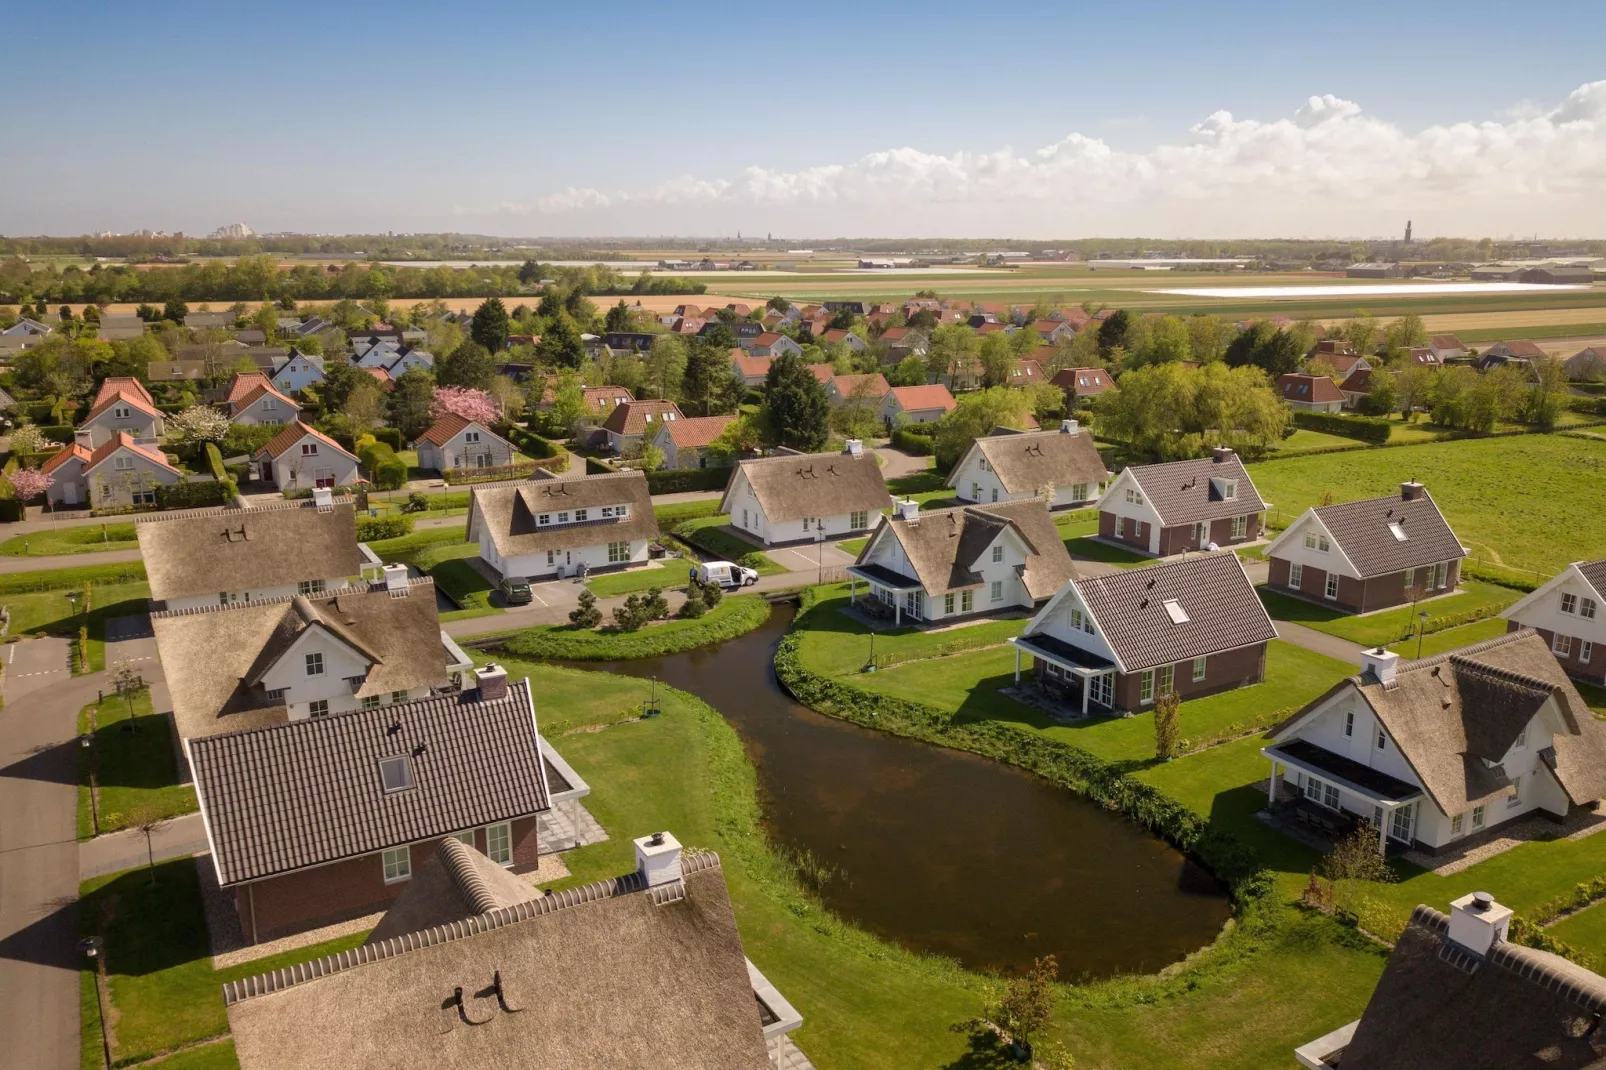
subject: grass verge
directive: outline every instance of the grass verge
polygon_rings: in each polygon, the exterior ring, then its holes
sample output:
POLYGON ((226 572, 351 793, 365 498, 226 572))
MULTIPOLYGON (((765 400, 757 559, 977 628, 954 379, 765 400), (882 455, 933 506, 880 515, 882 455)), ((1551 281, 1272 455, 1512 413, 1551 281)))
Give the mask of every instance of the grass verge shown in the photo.
MULTIPOLYGON (((1478 581, 1465 581, 1457 593, 1414 605, 1405 605, 1361 616, 1343 613, 1327 606, 1288 596, 1261 586, 1259 592, 1268 612, 1274 619, 1290 621, 1366 646, 1402 644, 1415 638, 1419 611, 1428 613, 1424 648, 1438 636, 1474 623, 1485 623, 1502 609, 1518 600, 1521 591, 1478 581)), ((1505 628, 1500 621, 1496 635, 1505 628)))
POLYGON ((656 587, 665 591, 685 589, 688 581, 688 569, 694 566, 690 559, 669 559, 664 561, 663 567, 637 568, 595 576, 587 581, 586 587, 600 599, 640 592, 656 587))
POLYGON ((131 704, 113 693, 79 711, 79 734, 93 732, 93 749, 80 749, 79 774, 78 838, 81 842, 95 836, 94 812, 90 800, 90 769, 95 768, 100 834, 124 830, 141 818, 167 818, 197 810, 194 786, 180 784, 168 718, 153 713, 149 691, 136 696, 131 704))
POLYGON ((37 557, 134 549, 139 548, 133 523, 104 523, 67 526, 12 537, 0 543, 0 555, 37 557))
POLYGON ((687 521, 676 526, 673 530, 675 537, 711 555, 716 559, 737 562, 754 569, 761 575, 781 574, 788 571, 750 543, 726 529, 730 519, 728 515, 720 514, 687 521))
POLYGON ((751 596, 726 596, 717 607, 696 620, 673 619, 629 633, 606 628, 599 631, 577 629, 571 626, 543 626, 526 629, 498 639, 497 652, 513 658, 541 658, 587 661, 608 661, 662 656, 734 638, 761 625, 767 618, 771 607, 763 598, 751 596))

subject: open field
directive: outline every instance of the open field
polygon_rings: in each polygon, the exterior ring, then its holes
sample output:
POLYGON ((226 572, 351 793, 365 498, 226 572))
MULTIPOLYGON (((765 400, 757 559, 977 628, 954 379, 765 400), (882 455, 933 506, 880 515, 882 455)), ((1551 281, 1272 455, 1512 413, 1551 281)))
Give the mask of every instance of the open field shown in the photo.
POLYGON ((1599 519, 1606 514, 1606 442, 1550 435, 1523 435, 1497 438, 1452 441, 1259 462, 1249 467, 1257 486, 1280 520, 1287 522, 1329 494, 1337 502, 1397 493, 1400 483, 1415 477, 1423 481, 1463 543, 1471 548, 1476 561, 1535 571, 1547 577, 1569 562, 1606 555, 1606 532, 1599 519))

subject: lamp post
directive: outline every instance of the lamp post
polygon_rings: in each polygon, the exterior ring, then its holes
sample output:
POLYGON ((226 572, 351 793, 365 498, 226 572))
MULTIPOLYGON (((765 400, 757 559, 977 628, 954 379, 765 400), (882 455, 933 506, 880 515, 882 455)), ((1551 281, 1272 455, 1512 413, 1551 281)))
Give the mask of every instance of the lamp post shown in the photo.
POLYGON ((1416 657, 1420 660, 1425 625, 1428 615, 1427 611, 1418 611, 1418 643, 1416 657))
POLYGON ((101 952, 104 946, 104 941, 100 936, 92 935, 78 941, 78 949, 89 959, 91 968, 95 975, 94 982, 97 999, 97 1006, 103 1050, 104 1066, 109 1068, 113 1065, 110 1051, 104 1003, 100 982, 101 952))

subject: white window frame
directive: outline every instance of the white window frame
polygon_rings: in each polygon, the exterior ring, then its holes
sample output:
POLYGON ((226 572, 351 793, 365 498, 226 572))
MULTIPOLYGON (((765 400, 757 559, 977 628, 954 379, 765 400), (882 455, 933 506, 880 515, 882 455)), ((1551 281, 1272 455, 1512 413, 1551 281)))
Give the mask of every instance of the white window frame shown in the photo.
POLYGON ((114 470, 121 471, 130 471, 134 469, 135 465, 134 458, 125 454, 119 454, 113 458, 114 464, 114 470))
POLYGON ((1581 599, 1579 616, 1584 619, 1595 619, 1597 612, 1597 604, 1595 599, 1586 596, 1581 599))
POLYGON ((1448 575, 1448 565, 1445 561, 1433 566, 1433 589, 1442 589, 1447 585, 1448 575))
POLYGON ((1003 584, 1001 580, 993 580, 990 585, 990 600, 993 602, 1001 602, 1003 599, 1003 584))
POLYGON ((1174 684, 1175 674, 1173 665, 1168 664, 1159 667, 1157 676, 1156 693, 1160 696, 1171 694, 1175 689, 1174 684))
POLYGON ((382 791, 388 795, 415 788, 417 784, 415 775, 409 758, 405 755, 384 757, 379 760, 382 791), (387 769, 399 769, 405 781, 394 786, 387 784, 385 780, 387 769))
POLYGON ((1106 707, 1112 706, 1113 692, 1113 682, 1110 674, 1103 673, 1088 678, 1090 701, 1106 707))
POLYGON ((1511 778, 1511 782, 1514 790, 1512 795, 1507 798, 1506 804, 1508 809, 1516 808, 1521 805, 1523 801, 1522 794, 1522 786, 1523 776, 1519 775, 1511 778))
POLYGON ((1151 669, 1141 671, 1140 680, 1140 704, 1149 704, 1153 702, 1155 690, 1155 672, 1151 669))
POLYGON ((1240 515, 1232 518, 1231 538, 1238 539, 1247 537, 1247 527, 1248 515, 1240 515))
POLYGON ((1192 682, 1201 682, 1206 679, 1208 658, 1204 656, 1193 658, 1191 676, 1192 682))
POLYGON ((323 652, 315 651, 305 654, 304 659, 305 674, 310 677, 325 675, 325 664, 323 652))
POLYGON ((628 562, 630 557, 629 543, 625 541, 607 543, 609 564, 628 562))
POLYGON ((1331 600, 1336 600, 1339 593, 1339 578, 1336 573, 1330 572, 1326 576, 1326 581, 1324 587, 1324 598, 1331 600))
POLYGON ((300 454, 304 457, 318 456, 318 445, 314 442, 304 442, 300 444, 300 454))
POLYGON ((1577 606, 1577 595, 1569 592, 1563 592, 1560 597, 1559 609, 1561 613, 1571 615, 1576 614, 1577 606))
POLYGON ((1412 842, 1414 830, 1414 805, 1407 805, 1395 808, 1390 815, 1390 822, 1389 837, 1398 841, 1408 843, 1412 842))
POLYGON ((1593 649, 1593 642, 1588 640, 1582 640, 1578 660, 1582 663, 1586 664, 1591 661, 1593 649))
POLYGON ((329 701, 324 699, 309 701, 309 717, 315 718, 327 716, 329 712, 329 701))
POLYGON ((382 871, 384 883, 388 885, 410 880, 412 874, 410 847, 405 845, 401 847, 385 849, 382 853, 382 871))
POLYGON ((868 526, 868 511, 854 511, 850 513, 850 522, 849 527, 854 530, 862 530, 868 526))
POLYGON ((1347 710, 1344 719, 1343 733, 1346 738, 1352 738, 1354 733, 1355 715, 1353 710, 1347 710))
POLYGON ((297 581, 297 593, 302 596, 319 595, 326 592, 326 581, 321 579, 297 581))
POLYGON ((944 615, 952 615, 955 611, 956 599, 953 593, 944 594, 944 615))
POLYGON ((1002 545, 996 545, 992 547, 991 556, 992 563, 1002 563, 1004 556, 1004 549, 1002 545))
POLYGON ((1291 562, 1289 567, 1288 586, 1292 589, 1298 590, 1302 587, 1303 573, 1303 564, 1299 562, 1291 562))
POLYGON ((1572 637, 1557 632, 1553 634, 1551 648, 1553 653, 1559 658, 1571 657, 1572 637))
POLYGON ((1451 820, 1451 827, 1450 832, 1452 836, 1458 837, 1463 834, 1465 822, 1464 823, 1465 814, 1455 814, 1451 820))
POLYGON ((962 613, 972 612, 974 608, 974 590, 966 590, 961 592, 960 604, 962 613))
POLYGON ((1471 824, 1473 829, 1476 830, 1484 828, 1486 824, 1486 807, 1482 805, 1473 808, 1471 812, 1472 817, 1471 824))
POLYGON ((506 868, 513 866, 513 842, 510 822, 500 822, 485 826, 486 840, 486 855, 492 861, 506 868))
POLYGON ((371 695, 362 697, 360 704, 360 708, 365 711, 377 708, 383 704, 383 696, 379 695, 371 695))
POLYGON ((1386 750, 1387 736, 1385 729, 1380 726, 1378 727, 1375 739, 1375 749, 1382 751, 1386 750))
POLYGON ((1342 799, 1340 790, 1335 783, 1323 782, 1323 795, 1322 804, 1328 808, 1335 811, 1341 810, 1341 803, 1342 799))
POLYGON ((1408 568, 1403 571, 1403 587, 1408 591, 1415 587, 1415 574, 1416 568, 1408 568))

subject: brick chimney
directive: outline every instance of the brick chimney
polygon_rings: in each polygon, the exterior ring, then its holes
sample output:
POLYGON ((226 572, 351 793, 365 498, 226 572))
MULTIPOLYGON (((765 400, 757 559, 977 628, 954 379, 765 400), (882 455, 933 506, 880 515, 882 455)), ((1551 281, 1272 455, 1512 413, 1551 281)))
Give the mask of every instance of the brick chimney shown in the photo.
POLYGON ((479 689, 481 700, 488 701, 504 698, 508 690, 508 677, 505 669, 493 662, 488 662, 477 670, 475 674, 479 689))
POLYGON ((658 832, 633 840, 638 871, 645 879, 648 887, 654 887, 682 879, 681 863, 681 845, 673 835, 667 832, 658 832))
POLYGON ((1452 901, 1447 937, 1453 942, 1481 957, 1486 955, 1496 943, 1506 942, 1512 910, 1494 901, 1488 892, 1474 892, 1452 901))
POLYGON ((1230 447, 1220 446, 1212 447, 1212 459, 1213 463, 1225 463, 1234 459, 1236 455, 1234 450, 1230 447))
POLYGON ((1413 501, 1422 497, 1425 492, 1424 485, 1414 480, 1409 480, 1401 484, 1401 500, 1406 501, 1413 501))

